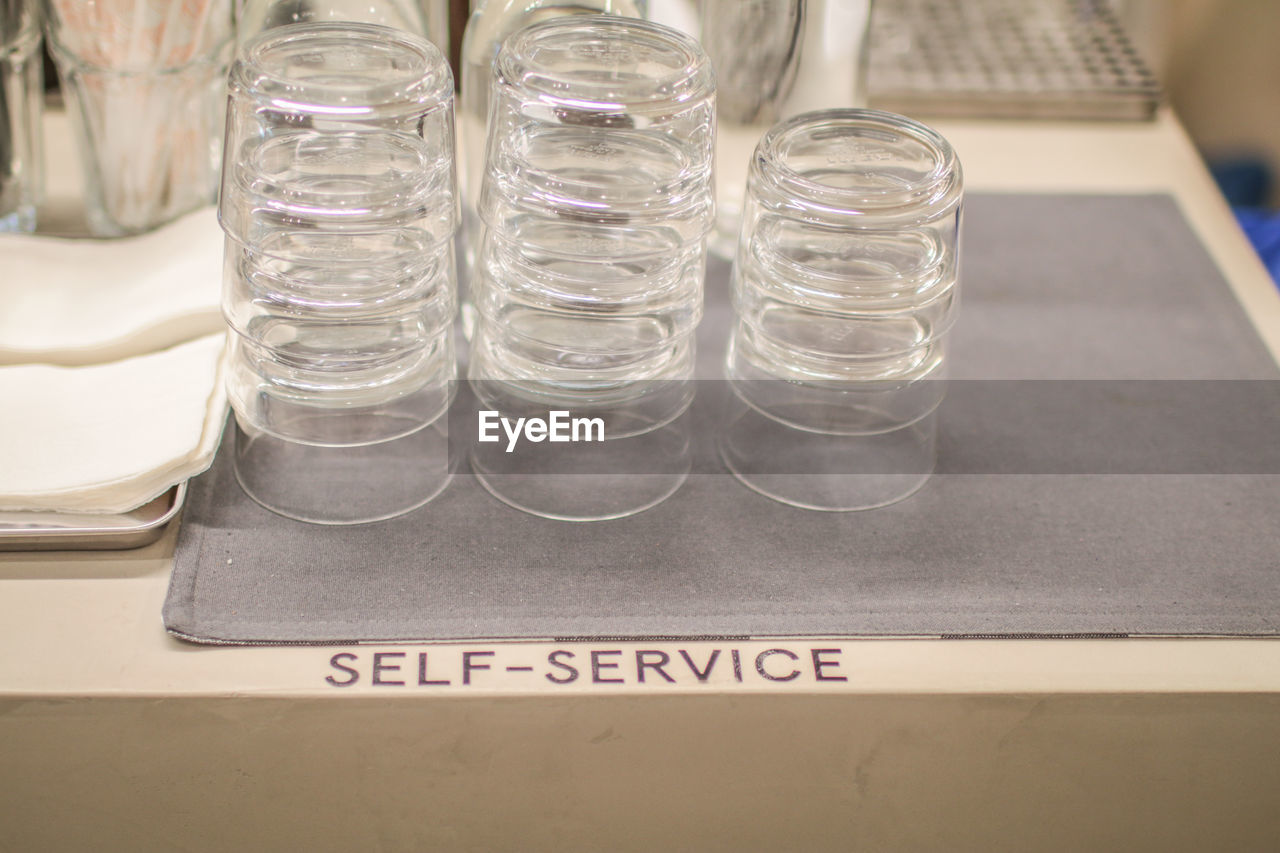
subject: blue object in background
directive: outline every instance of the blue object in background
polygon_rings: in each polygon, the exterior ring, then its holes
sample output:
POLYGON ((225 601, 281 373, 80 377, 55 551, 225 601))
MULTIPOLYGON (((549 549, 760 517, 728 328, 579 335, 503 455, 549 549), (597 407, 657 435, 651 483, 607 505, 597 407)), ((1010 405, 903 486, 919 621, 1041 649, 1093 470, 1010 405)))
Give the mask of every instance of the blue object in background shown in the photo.
POLYGON ((1233 207, 1261 208, 1266 205, 1273 185, 1272 171, 1262 158, 1254 156, 1239 156, 1235 157, 1216 157, 1209 160, 1209 169, 1224 196, 1233 207))
POLYGON ((1238 221, 1269 271, 1274 282, 1280 287, 1280 212, 1251 208, 1236 208, 1235 213, 1238 221))
POLYGON ((1280 213, 1265 208, 1274 182, 1272 172, 1264 160, 1256 157, 1213 158, 1209 164, 1210 170, 1224 195, 1233 208, 1238 221, 1276 283, 1280 287, 1280 213))

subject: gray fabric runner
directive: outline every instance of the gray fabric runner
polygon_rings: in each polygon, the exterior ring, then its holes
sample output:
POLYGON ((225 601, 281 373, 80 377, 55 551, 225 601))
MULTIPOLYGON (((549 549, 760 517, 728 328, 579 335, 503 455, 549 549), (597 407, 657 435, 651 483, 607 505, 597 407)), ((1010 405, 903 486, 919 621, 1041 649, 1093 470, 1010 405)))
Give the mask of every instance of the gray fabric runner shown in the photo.
MULTIPOLYGON (((984 421, 979 394, 951 394, 941 412, 939 472, 914 496, 891 507, 859 513, 820 513, 791 508, 755 495, 726 474, 697 473, 665 504, 622 521, 576 524, 541 520, 500 504, 464 474, 429 505, 400 519, 358 527, 326 528, 287 521, 257 506, 240 492, 226 452, 191 486, 163 617, 169 632, 197 642, 272 643, 578 637, 1093 635, 1274 635, 1280 632, 1280 472, 1273 383, 1255 383, 1267 392, 1228 444, 1260 451, 1256 470, 1207 451, 1205 465, 1138 465, 1139 473, 1113 473, 1097 463, 997 474, 1025 426, 984 421)), ((1172 200, 1163 196, 988 196, 972 196, 966 207, 962 314, 952 337, 952 376, 961 379, 1257 380, 1280 376, 1248 319, 1172 200)), ((728 323, 727 268, 712 265, 699 356, 702 376, 716 376, 728 323)))

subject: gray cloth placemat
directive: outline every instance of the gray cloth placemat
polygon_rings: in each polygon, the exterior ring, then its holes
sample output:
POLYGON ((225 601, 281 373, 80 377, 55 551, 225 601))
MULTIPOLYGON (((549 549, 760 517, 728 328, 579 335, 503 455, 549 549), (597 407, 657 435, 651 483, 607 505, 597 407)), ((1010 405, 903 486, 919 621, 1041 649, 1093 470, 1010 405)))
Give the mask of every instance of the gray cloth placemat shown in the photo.
MULTIPOLYGON (((1275 635, 1280 628, 1280 483, 1273 458, 1253 473, 1104 473, 988 473, 980 457, 1002 452, 977 446, 990 432, 972 410, 979 395, 957 395, 971 405, 941 412, 939 470, 920 492, 897 505, 864 513, 820 513, 794 509, 757 496, 726 475, 697 473, 665 504, 622 521, 578 524, 540 520, 496 502, 465 474, 427 507, 399 519, 360 527, 328 528, 290 522, 258 507, 239 490, 225 451, 207 474, 192 482, 164 613, 168 631, 194 641, 247 643, 585 637, 1091 635, 1275 635)), ((1276 379, 1277 369, 1230 290, 1170 198, 1162 196, 999 196, 974 196, 967 202, 961 318, 953 334, 952 376, 962 379, 1276 379)), ((729 315, 725 266, 712 265, 699 355, 701 375, 716 376, 729 315)))

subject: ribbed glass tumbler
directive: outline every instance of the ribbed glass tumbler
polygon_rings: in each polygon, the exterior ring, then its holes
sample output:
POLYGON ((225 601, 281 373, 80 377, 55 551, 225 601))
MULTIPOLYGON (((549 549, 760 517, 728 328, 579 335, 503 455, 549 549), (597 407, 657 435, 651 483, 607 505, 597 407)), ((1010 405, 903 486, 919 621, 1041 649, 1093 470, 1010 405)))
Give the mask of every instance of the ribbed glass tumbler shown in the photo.
POLYGON ((219 214, 226 235, 223 310, 232 331, 227 383, 237 427, 236 472, 248 495, 281 515, 319 523, 357 523, 395 516, 421 505, 445 488, 451 473, 445 413, 452 397, 456 372, 452 333, 456 285, 453 237, 458 221, 453 160, 452 76, 443 55, 425 39, 381 26, 343 23, 293 25, 272 29, 246 42, 231 70, 226 146, 219 214))
POLYGON ((538 515, 575 520, 617 518, 652 506, 678 489, 690 466, 689 443, 682 417, 691 402, 695 329, 701 317, 707 236, 713 226, 714 77, 698 42, 667 27, 634 19, 604 16, 568 16, 533 25, 508 38, 495 61, 486 163, 479 207, 482 226, 473 286, 478 321, 471 348, 470 374, 482 411, 545 419, 555 410, 599 421, 601 440, 540 447, 536 453, 509 452, 503 442, 475 444, 472 467, 488 489, 504 501, 538 515))
POLYGON ((718 438, 723 460, 739 479, 754 490, 792 505, 823 510, 867 509, 906 498, 926 482, 935 465, 936 411, 944 392, 945 342, 958 308, 959 238, 962 191, 961 167, 950 145, 936 131, 909 119, 880 111, 850 109, 805 113, 775 127, 759 143, 751 165, 742 228, 732 278, 735 319, 726 368, 734 395, 718 438))

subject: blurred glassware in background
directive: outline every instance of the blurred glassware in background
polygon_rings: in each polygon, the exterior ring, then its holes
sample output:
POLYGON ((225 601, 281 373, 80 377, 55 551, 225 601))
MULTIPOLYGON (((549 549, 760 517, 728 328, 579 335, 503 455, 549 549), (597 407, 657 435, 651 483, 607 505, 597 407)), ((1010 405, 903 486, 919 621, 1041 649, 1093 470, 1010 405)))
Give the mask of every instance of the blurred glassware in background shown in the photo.
POLYGON ((427 38, 447 57, 448 53, 449 15, 448 0, 235 0, 236 37, 242 41, 266 29, 296 23, 342 22, 375 24, 405 31, 427 38))
POLYGON ((754 149, 767 130, 780 121, 811 110, 865 106, 869 24, 873 0, 702 0, 699 35, 716 71, 718 96, 717 171, 717 230, 710 248, 721 257, 731 258, 738 239, 748 167, 754 149))
POLYGON ((786 503, 813 509, 840 510, 873 508, 902 499, 923 485, 935 466, 936 409, 944 391, 945 341, 958 309, 959 243, 962 180, 960 164, 948 142, 929 127, 901 116, 874 110, 829 110, 802 114, 775 127, 764 137, 752 158, 745 211, 731 282, 735 322, 727 358, 727 373, 734 395, 718 440, 726 466, 750 488, 786 503))
POLYGON ((421 36, 376 25, 341 22, 304 24, 270 29, 246 41, 231 71, 226 150, 219 215, 226 239, 222 309, 232 331, 227 378, 228 396, 236 416, 235 474, 247 493, 261 504, 288 517, 320 523, 356 523, 391 517, 420 506, 444 488, 451 474, 443 416, 454 391, 455 274, 453 241, 457 226, 452 75, 442 53, 421 36))
POLYGON ((43 99, 43 80, 37 0, 0 0, 0 232, 29 232, 35 229, 36 207, 42 195, 43 184, 41 123, 43 99))
POLYGON ((45 0, 47 39, 60 76, 83 167, 86 213, 90 232, 97 236, 115 236, 146 231, 215 200, 220 158, 226 72, 233 44, 231 0, 45 0))

